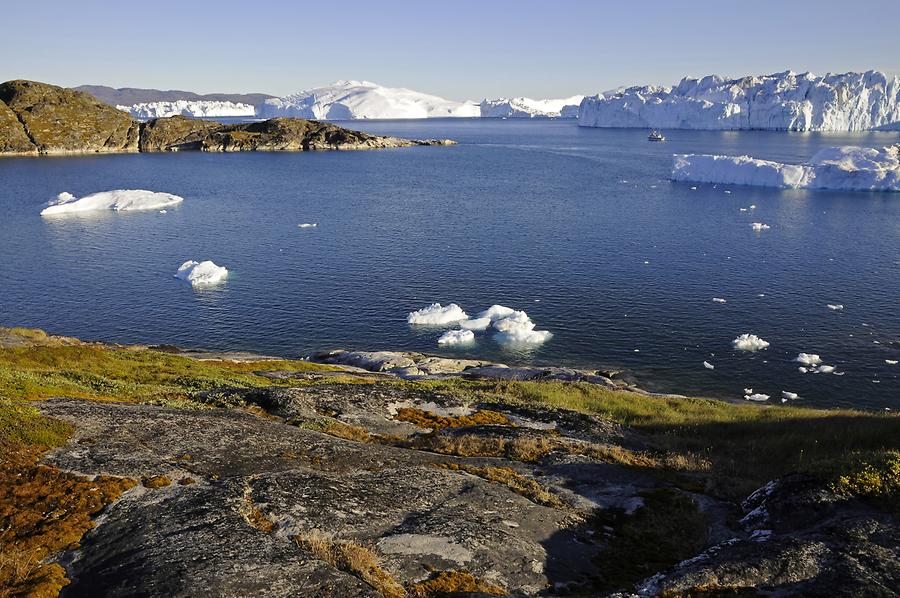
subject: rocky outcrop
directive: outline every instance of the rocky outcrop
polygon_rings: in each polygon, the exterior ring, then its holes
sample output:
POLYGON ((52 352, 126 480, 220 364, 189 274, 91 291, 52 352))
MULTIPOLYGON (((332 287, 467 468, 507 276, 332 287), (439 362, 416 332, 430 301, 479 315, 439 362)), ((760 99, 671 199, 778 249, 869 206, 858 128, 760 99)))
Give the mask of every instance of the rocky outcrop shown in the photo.
POLYGON ((231 125, 176 116, 156 119, 143 123, 85 93, 52 85, 30 81, 17 80, 0 84, 0 154, 56 154, 171 151, 196 150, 213 152, 270 151, 355 150, 450 144, 450 140, 433 140, 419 141, 372 135, 321 122, 290 118, 276 118, 261 122, 231 125))
MULTIPOLYGON (((0 84, 0 98, 15 114, 38 153, 43 154, 137 152, 139 124, 127 114, 98 101, 88 94, 52 85, 30 81, 16 80, 0 84)), ((0 137, 6 137, 6 127, 0 128, 0 137)))

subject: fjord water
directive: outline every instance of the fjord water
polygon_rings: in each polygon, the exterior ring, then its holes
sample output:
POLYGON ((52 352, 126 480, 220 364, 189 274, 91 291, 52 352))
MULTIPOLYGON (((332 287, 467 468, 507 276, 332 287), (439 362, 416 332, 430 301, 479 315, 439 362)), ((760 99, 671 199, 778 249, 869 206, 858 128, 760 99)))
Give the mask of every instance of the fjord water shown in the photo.
POLYGON ((900 409, 900 365, 887 365, 885 359, 900 359, 900 198, 897 194, 799 191, 669 183, 672 153, 744 154, 787 162, 801 162, 823 147, 846 144, 876 147, 900 141, 897 133, 841 134, 668 131, 666 143, 648 143, 645 130, 579 129, 572 121, 446 120, 342 123, 374 133, 457 139, 459 146, 333 153, 150 154, 52 158, 6 158, 0 165, 0 324, 42 327, 54 333, 130 343, 170 343, 186 347, 248 350, 294 357, 327 348, 403 349, 507 362, 625 368, 650 389, 738 399, 748 387, 779 402, 782 390, 800 394, 798 404, 900 409), (530 350, 505 347, 483 334, 470 346, 440 349, 435 342, 442 330, 409 327, 405 314, 433 302, 457 302, 472 315, 496 302, 524 310, 554 338, 530 350), (38 212, 60 191, 83 194, 126 187, 180 194, 186 201, 167 212, 96 213, 42 219, 38 212), (209 258, 231 270, 225 285, 198 291, 172 277, 180 263, 209 258), (799 373, 797 353, 814 352, 844 375, 799 373), (735 352, 730 341, 748 331, 772 343, 759 353, 735 352), (751 222, 767 223, 772 228, 754 233, 751 222), (317 228, 298 229, 298 223, 319 223, 317 228))

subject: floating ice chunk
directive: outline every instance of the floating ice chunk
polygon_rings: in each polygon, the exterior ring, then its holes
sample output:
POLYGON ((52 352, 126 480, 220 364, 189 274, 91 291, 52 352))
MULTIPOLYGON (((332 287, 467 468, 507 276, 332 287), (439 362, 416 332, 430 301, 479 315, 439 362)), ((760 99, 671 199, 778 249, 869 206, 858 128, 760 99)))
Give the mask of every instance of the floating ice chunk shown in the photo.
POLYGON ((799 398, 799 394, 787 391, 782 391, 782 397, 785 399, 791 400, 795 400, 799 398))
POLYGON ((722 304, 726 303, 726 300, 723 298, 714 297, 712 300, 713 302, 722 304))
POLYGON ((769 400, 770 396, 766 394, 756 393, 754 394, 748 394, 744 396, 745 400, 757 402, 764 402, 769 400))
POLYGON ((706 369, 713 370, 715 369, 715 366, 706 361, 703 361, 703 365, 706 369))
POLYGON ((733 347, 738 350, 754 352, 759 350, 766 349, 770 344, 770 343, 753 334, 746 333, 739 336, 735 339, 732 342, 733 347))
POLYGON ((755 204, 751 204, 750 207, 751 211, 752 210, 756 209, 757 206, 755 204))
POLYGON ((750 395, 753 394, 753 389, 751 388, 745 388, 744 390, 744 394, 746 395, 750 395))
POLYGON ((474 333, 470 330, 449 330, 442 335, 437 339, 438 344, 461 344, 473 342, 475 339, 474 333))
POLYGON ((725 190, 724 193, 726 194, 730 194, 733 193, 729 190, 725 190))
POLYGON ((763 223, 755 222, 750 225, 751 226, 753 230, 758 232, 763 230, 767 230, 771 228, 769 225, 763 223))
POLYGON ((831 310, 838 311, 843 310, 844 308, 843 304, 827 304, 827 308, 831 310))
POLYGON ((798 371, 801 373, 808 373, 808 368, 803 366, 799 366, 801 367, 798 367, 798 371))
POLYGON ((167 210, 163 209, 161 210, 159 210, 159 214, 166 214, 167 212, 167 210))
POLYGON ((498 332, 495 336, 496 340, 504 344, 541 344, 549 340, 553 336, 551 332, 528 329, 515 328, 502 332, 498 332))
POLYGON ((465 330, 470 330, 481 331, 485 330, 490 326, 492 321, 490 317, 478 317, 460 321, 459 326, 465 330))
POLYGON ((746 212, 747 210, 747 208, 742 208, 744 207, 738 209, 740 210, 738 211, 742 212, 746 212))
POLYGON ((313 228, 317 227, 317 223, 300 223, 302 224, 298 224, 298 228, 304 229, 307 228, 313 228))
POLYGON ((837 369, 833 366, 827 365, 820 365, 815 368, 811 369, 812 373, 833 373, 837 369))
POLYGON ((228 275, 228 270, 224 267, 219 266, 209 260, 201 262, 190 260, 183 263, 178 269, 174 276, 179 279, 189 282, 193 287, 202 287, 215 285, 225 280, 228 275))
POLYGON ((504 318, 512 315, 515 311, 514 309, 504 306, 495 304, 486 310, 483 311, 477 315, 476 319, 487 318, 494 320, 504 318))
POLYGON ((102 210, 125 211, 148 210, 157 210, 183 202, 181 197, 167 193, 149 191, 145 190, 113 190, 91 194, 81 198, 77 198, 71 194, 66 192, 61 193, 41 212, 42 216, 102 210))
POLYGON ((800 363, 806 366, 815 366, 821 363, 821 357, 817 354, 799 353, 795 361, 800 363))
POLYGON ((442 325, 449 324, 468 319, 467 315, 456 303, 451 303, 445 307, 438 303, 434 304, 416 311, 409 313, 407 320, 409 324, 420 325, 442 325))
POLYGON ((886 359, 884 360, 887 365, 896 365, 898 364, 898 360, 886 359))

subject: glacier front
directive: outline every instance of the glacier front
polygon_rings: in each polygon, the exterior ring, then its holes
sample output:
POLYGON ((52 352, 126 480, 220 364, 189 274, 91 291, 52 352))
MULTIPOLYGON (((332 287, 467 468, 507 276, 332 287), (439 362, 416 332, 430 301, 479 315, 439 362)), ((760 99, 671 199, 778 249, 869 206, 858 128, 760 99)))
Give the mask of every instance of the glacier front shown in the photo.
POLYGON ((579 108, 579 125, 589 127, 628 127, 668 129, 828 131, 900 130, 900 78, 888 76, 878 71, 856 72, 818 76, 811 73, 798 74, 787 71, 777 74, 730 79, 715 74, 698 79, 685 77, 676 87, 643 86, 620 89, 584 98, 579 108))
POLYGON ((128 112, 136 118, 149 119, 174 116, 178 115, 197 118, 212 117, 254 117, 256 113, 256 108, 253 104, 238 103, 227 101, 193 100, 176 100, 139 103, 127 106, 118 104, 116 108, 128 112))
POLYGON ((851 191, 900 191, 900 143, 879 149, 844 146, 826 148, 818 152, 806 164, 788 164, 749 157, 699 154, 677 154, 673 156, 672 180, 681 181, 762 186, 767 187, 846 190, 851 191))
POLYGON ((536 100, 524 97, 510 98, 503 98, 491 100, 485 99, 480 103, 480 116, 487 118, 577 118, 580 104, 585 97, 579 95, 561 99, 536 100))

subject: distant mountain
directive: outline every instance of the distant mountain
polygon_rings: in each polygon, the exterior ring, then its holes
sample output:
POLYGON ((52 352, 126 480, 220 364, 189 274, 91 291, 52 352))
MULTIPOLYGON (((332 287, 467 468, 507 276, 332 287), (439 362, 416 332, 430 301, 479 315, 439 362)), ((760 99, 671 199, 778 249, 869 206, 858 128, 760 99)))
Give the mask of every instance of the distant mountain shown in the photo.
POLYGON ((260 93, 240 94, 217 93, 211 94, 198 94, 193 92, 178 90, 165 90, 134 88, 114 88, 106 86, 90 85, 83 85, 73 89, 88 93, 101 101, 113 106, 129 106, 133 105, 160 102, 175 102, 180 100, 195 101, 228 102, 239 104, 248 104, 256 106, 275 96, 260 93))

